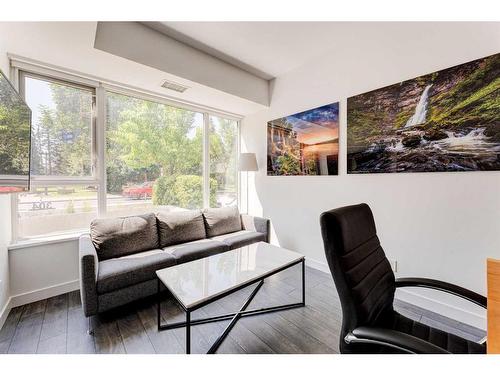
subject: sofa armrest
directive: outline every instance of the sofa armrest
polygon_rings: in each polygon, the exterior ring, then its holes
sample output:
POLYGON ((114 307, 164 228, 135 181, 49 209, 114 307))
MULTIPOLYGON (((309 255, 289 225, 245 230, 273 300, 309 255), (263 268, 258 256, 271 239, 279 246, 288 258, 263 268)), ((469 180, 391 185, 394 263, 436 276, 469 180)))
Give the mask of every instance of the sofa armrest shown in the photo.
POLYGON ((258 232, 265 234, 266 238, 266 242, 270 243, 270 220, 265 218, 257 217, 246 214, 241 214, 242 228, 246 230, 258 232))
POLYGON ((98 310, 97 284, 98 266, 98 258, 96 250, 91 240, 90 235, 84 234, 79 239, 79 262, 80 284, 80 291, 83 309, 85 316, 89 316, 97 314, 98 310))

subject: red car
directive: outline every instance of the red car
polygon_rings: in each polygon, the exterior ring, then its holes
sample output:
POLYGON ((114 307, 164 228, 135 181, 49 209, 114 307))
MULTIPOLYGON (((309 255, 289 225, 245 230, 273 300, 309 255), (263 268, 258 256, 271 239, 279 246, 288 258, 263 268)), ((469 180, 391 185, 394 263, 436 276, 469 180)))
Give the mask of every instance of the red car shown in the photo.
POLYGON ((154 182, 146 182, 139 185, 133 185, 124 187, 122 191, 122 195, 129 198, 136 199, 150 199, 152 196, 153 186, 154 182))
POLYGON ((13 187, 5 186, 1 186, 0 189, 0 193, 9 193, 24 192, 25 190, 25 189, 21 187, 17 187, 11 186, 13 187))

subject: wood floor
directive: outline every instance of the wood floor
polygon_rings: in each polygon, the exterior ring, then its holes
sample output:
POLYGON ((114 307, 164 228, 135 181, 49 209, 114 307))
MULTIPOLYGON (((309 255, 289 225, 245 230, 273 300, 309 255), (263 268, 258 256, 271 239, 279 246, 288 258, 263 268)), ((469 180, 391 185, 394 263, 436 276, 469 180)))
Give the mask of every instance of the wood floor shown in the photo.
MULTIPOLYGON (((77 291, 12 309, 0 333, 0 353, 184 353, 185 329, 157 332, 155 299, 147 299, 93 318, 92 323, 95 332, 93 336, 87 334, 87 321, 82 312, 79 292, 77 291)), ((251 317, 245 317, 240 320, 220 347, 218 353, 337 353, 341 318, 341 308, 331 276, 310 268, 306 268, 306 307, 251 317)), ((301 290, 300 267, 295 267, 268 278, 249 308, 254 308, 301 301, 301 290)), ((481 331, 402 302, 395 302, 397 310, 411 318, 473 340, 479 340, 485 333, 481 331)), ((192 319, 217 315, 238 310, 254 286, 249 287, 192 313, 192 319)), ((194 326, 191 330, 192 353, 205 353, 225 327, 227 321, 194 326)), ((170 299, 166 296, 162 306, 162 320, 169 323, 184 320, 184 312, 170 299)))

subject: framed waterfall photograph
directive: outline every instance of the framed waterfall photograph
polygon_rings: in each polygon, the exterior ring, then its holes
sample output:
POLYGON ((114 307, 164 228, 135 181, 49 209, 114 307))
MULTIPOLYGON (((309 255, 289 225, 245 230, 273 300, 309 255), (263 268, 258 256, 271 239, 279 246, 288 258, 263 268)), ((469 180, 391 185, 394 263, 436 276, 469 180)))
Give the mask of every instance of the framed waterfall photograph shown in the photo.
POLYGON ((267 175, 274 176, 285 176, 296 175, 301 176, 324 175, 338 175, 339 129, 339 103, 337 102, 270 121, 267 128, 267 175))
POLYGON ((347 173, 434 172, 439 171, 487 171, 500 170, 500 54, 496 54, 379 89, 348 98, 347 103, 347 173))

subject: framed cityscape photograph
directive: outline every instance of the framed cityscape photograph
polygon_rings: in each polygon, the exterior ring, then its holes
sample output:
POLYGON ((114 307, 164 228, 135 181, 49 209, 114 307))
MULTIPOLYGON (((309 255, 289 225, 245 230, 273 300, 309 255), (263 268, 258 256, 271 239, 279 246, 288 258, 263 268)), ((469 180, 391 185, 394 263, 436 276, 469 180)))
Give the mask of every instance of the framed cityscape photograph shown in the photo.
POLYGON ((268 122, 267 133, 267 174, 273 176, 283 176, 338 175, 339 134, 339 103, 337 102, 274 120, 268 122))

